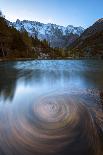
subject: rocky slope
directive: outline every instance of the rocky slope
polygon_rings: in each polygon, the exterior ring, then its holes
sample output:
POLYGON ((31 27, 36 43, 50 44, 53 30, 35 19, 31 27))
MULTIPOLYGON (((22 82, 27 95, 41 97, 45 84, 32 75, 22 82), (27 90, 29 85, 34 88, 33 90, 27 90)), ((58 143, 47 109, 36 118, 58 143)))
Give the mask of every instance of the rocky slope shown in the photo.
POLYGON ((82 33, 82 35, 72 44, 68 47, 68 50, 71 50, 77 52, 82 53, 83 56, 92 57, 103 57, 103 18, 102 18, 98 20, 94 23, 94 24, 84 31, 84 33, 82 33))
POLYGON ((67 27, 60 26, 55 24, 48 23, 50 24, 45 24, 38 22, 34 21, 22 20, 24 21, 17 20, 16 22, 12 23, 10 21, 9 25, 12 26, 18 30, 26 30, 29 34, 29 35, 34 37, 36 36, 41 40, 45 39, 49 42, 52 47, 58 47, 62 48, 66 47, 75 41, 84 31, 85 30, 81 27, 73 27, 72 25, 68 25, 67 27))

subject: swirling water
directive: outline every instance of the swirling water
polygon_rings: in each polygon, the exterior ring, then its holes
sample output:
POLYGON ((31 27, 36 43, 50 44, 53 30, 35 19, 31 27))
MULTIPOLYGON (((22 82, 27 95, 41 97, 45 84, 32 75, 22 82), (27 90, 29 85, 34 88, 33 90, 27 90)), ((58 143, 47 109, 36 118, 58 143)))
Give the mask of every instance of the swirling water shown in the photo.
POLYGON ((103 155, 103 88, 103 61, 89 60, 74 60, 60 61, 45 61, 27 61, 5 62, 0 62, 0 155, 103 155))

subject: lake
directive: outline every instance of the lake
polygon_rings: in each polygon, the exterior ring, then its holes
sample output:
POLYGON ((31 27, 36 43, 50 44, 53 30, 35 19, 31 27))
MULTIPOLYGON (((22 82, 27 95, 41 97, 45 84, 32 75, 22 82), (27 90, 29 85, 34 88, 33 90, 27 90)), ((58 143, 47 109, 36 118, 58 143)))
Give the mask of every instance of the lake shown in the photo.
POLYGON ((42 60, 40 61, 20 61, 4 62, 0 62, 0 155, 67 155, 103 155, 103 60, 42 60))

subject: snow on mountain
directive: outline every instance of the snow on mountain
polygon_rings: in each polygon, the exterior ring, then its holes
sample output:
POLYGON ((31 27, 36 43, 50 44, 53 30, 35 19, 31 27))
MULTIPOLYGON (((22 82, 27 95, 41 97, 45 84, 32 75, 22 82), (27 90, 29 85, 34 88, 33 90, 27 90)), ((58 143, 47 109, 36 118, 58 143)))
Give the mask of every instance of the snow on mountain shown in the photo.
MULTIPOLYGON (((54 24, 49 23, 47 24, 39 23, 41 22, 31 21, 26 20, 20 21, 18 18, 17 21, 13 23, 10 23, 10 25, 11 25, 17 29, 18 31, 19 29, 19 31, 24 29, 25 30, 29 33, 29 35, 34 37, 36 36, 40 39, 42 40, 45 39, 49 41, 51 45, 51 46, 56 47, 64 47, 66 43, 65 42, 65 38, 66 40, 67 42, 67 38, 65 37, 71 36, 71 34, 75 36, 74 38, 77 38, 78 35, 78 37, 84 32, 84 28, 80 27, 74 27, 71 25, 66 26, 68 27, 61 26, 54 24)), ((73 38, 73 36, 71 37, 73 38)))
POLYGON ((103 23, 103 18, 99 18, 101 19, 99 19, 94 23, 103 23))

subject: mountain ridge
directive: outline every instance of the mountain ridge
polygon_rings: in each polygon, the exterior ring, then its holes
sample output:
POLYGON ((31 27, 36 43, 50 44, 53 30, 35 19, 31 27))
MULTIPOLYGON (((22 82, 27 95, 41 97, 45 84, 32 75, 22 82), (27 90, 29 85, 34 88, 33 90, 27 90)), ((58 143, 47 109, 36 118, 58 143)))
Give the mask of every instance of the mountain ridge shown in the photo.
POLYGON ((62 53, 60 53, 58 49, 54 49, 50 47, 47 41, 45 40, 42 41, 37 38, 30 37, 26 31, 19 31, 15 29, 15 28, 8 25, 8 22, 2 14, 0 14, 0 60, 18 59, 18 58, 22 59, 20 58, 27 59, 25 58, 44 59, 51 59, 55 57, 56 59, 58 56, 62 57, 62 53))
POLYGON ((30 36, 35 37, 35 35, 38 39, 43 40, 45 39, 50 43, 51 47, 56 47, 63 48, 67 46, 73 42, 84 32, 84 27, 83 29, 80 25, 80 27, 75 27, 71 25, 69 25, 66 27, 55 24, 50 23, 46 24, 36 21, 32 21, 26 20, 21 21, 18 19, 17 18, 16 22, 9 22, 9 25, 14 27, 15 28, 20 31, 22 30, 26 30, 30 36))
POLYGON ((75 53, 75 56, 77 52, 78 53, 77 55, 79 54, 83 56, 84 57, 99 57, 103 58, 103 18, 100 18, 102 19, 98 19, 95 23, 94 21, 94 24, 85 30, 80 37, 76 40, 69 46, 68 45, 68 50, 69 50, 75 53))

